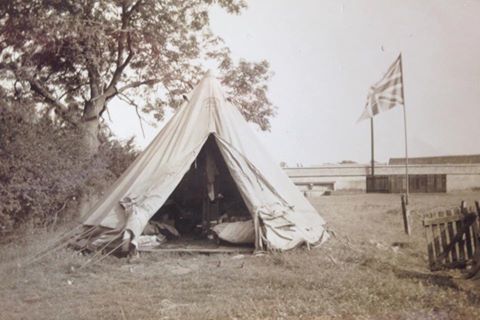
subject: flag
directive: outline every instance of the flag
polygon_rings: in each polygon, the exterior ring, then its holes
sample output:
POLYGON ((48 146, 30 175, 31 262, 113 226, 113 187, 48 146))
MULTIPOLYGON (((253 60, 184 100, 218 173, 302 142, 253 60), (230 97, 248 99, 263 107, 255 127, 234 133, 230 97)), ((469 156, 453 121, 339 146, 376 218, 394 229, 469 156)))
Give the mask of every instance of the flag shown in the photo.
POLYGON ((381 80, 371 87, 369 91, 365 108, 358 121, 360 121, 371 118, 381 112, 387 111, 399 105, 404 105, 403 85, 402 64, 401 55, 399 55, 395 62, 391 65, 386 73, 381 80))

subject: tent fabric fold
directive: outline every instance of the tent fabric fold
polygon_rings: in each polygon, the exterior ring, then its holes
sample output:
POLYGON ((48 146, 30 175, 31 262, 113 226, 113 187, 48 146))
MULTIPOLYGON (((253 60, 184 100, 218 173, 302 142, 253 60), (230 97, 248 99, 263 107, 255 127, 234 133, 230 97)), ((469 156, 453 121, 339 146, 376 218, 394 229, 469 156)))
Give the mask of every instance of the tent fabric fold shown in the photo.
POLYGON ((193 164, 210 135, 214 137, 215 141, 246 206, 255 222, 255 232, 257 249, 288 250, 302 244, 316 245, 326 240, 328 235, 324 227, 324 220, 304 197, 283 171, 270 157, 260 144, 237 107, 227 100, 218 81, 212 74, 208 73, 200 82, 189 96, 189 100, 185 102, 149 145, 94 207, 82 223, 86 226, 96 226, 112 230, 128 231, 131 243, 136 247, 136 241, 153 215, 162 207, 193 164))

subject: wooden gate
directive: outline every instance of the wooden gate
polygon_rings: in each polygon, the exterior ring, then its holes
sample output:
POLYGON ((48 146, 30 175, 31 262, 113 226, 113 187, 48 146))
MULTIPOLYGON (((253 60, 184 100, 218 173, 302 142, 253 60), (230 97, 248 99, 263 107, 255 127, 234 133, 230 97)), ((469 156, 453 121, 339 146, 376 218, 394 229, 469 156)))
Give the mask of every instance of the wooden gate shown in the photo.
POLYGON ((468 276, 473 276, 480 268, 480 224, 479 220, 480 208, 477 201, 475 208, 467 208, 463 201, 460 208, 432 213, 425 215, 423 220, 423 224, 427 241, 427 247, 430 269, 433 271, 445 268, 462 268, 471 265, 468 276))

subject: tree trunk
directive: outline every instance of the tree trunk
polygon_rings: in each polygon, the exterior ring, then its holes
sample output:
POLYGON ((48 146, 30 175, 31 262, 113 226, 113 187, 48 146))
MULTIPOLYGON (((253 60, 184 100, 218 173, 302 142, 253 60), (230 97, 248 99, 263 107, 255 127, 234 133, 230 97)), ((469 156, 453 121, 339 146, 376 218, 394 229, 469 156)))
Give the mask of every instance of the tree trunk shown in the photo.
POLYGON ((84 135, 83 140, 86 152, 91 156, 95 155, 98 151, 100 144, 99 136, 100 122, 100 113, 104 107, 105 103, 105 99, 99 99, 87 102, 85 106, 84 112, 82 120, 82 127, 84 131, 84 135))

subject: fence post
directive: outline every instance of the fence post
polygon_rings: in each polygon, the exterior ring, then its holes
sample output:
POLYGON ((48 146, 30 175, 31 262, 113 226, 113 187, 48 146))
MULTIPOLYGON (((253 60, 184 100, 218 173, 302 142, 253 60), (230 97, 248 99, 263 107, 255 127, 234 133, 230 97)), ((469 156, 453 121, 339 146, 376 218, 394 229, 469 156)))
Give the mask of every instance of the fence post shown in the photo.
POLYGON ((462 200, 461 202, 460 209, 461 213, 465 215, 467 212, 467 205, 466 201, 462 200))
POLYGON ((405 194, 404 193, 401 197, 402 211, 404 226, 405 233, 408 235, 410 235, 411 231, 410 227, 410 223, 409 219, 410 213, 407 206, 405 194))

